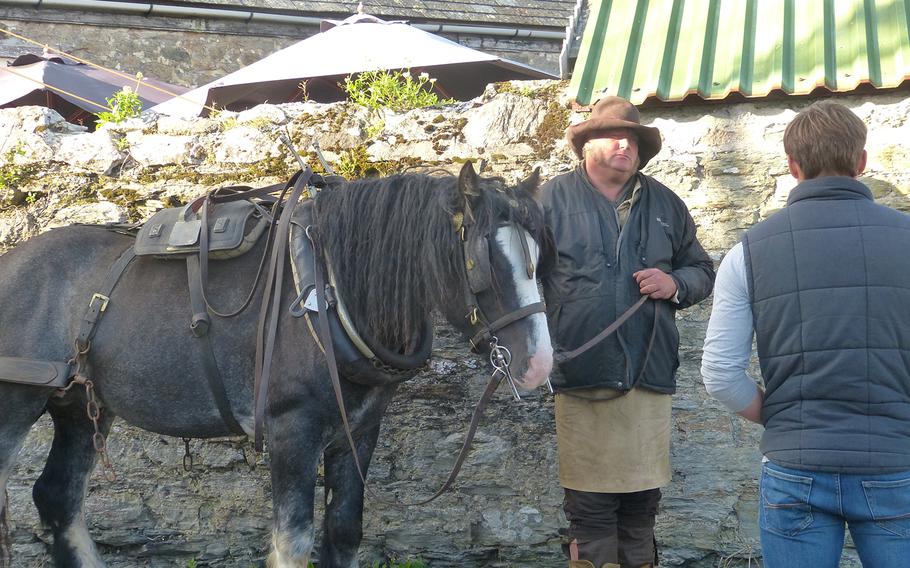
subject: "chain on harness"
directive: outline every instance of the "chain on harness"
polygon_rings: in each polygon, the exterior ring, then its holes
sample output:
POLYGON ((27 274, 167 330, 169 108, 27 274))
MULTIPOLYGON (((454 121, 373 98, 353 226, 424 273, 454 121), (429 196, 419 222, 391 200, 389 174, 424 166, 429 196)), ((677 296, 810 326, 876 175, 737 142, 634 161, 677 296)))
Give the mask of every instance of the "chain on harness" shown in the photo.
POLYGON ((105 437, 101 432, 99 424, 102 412, 102 408, 95 394, 94 382, 86 376, 86 367, 87 357, 92 345, 90 339, 81 347, 78 339, 75 343, 76 355, 68 362, 76 367, 73 378, 69 385, 58 391, 61 396, 75 385, 83 385, 86 399, 86 415, 93 424, 94 432, 92 436, 93 446, 100 459, 104 476, 109 482, 117 481, 117 476, 110 460, 105 437))

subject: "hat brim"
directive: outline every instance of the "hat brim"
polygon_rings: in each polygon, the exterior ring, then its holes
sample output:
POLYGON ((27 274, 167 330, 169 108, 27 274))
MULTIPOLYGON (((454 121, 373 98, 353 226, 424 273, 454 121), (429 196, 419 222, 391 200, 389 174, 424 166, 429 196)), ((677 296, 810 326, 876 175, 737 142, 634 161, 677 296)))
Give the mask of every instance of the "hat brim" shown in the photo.
POLYGON ((638 123, 612 118, 591 118, 569 127, 566 132, 567 139, 579 159, 583 157, 583 146, 589 140, 596 137, 599 132, 613 129, 626 128, 633 130, 638 136, 639 158, 639 171, 661 150, 662 142, 659 130, 654 127, 645 126, 638 123))

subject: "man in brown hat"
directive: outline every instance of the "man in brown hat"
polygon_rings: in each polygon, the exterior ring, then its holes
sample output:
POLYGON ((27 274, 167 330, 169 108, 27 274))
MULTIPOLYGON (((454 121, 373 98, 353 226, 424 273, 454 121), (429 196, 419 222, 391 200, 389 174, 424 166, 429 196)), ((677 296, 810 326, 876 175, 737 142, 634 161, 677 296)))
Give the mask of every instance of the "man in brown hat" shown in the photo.
POLYGON ((649 298, 615 333, 579 354, 562 362, 553 383, 556 388, 556 418, 560 481, 565 491, 564 511, 569 522, 567 550, 572 568, 641 568, 656 565, 657 555, 653 529, 662 487, 669 482, 670 396, 675 390, 675 372, 678 366, 678 336, 674 312, 699 302, 711 293, 714 277, 713 263, 696 238, 696 227, 683 201, 674 192, 640 171, 662 146, 658 129, 641 125, 637 108, 621 98, 607 97, 597 102, 589 119, 567 129, 567 138, 581 161, 573 171, 556 177, 543 186, 543 204, 559 255, 556 264, 543 278, 549 322, 556 344, 564 351, 575 350, 604 330, 645 295, 649 298))

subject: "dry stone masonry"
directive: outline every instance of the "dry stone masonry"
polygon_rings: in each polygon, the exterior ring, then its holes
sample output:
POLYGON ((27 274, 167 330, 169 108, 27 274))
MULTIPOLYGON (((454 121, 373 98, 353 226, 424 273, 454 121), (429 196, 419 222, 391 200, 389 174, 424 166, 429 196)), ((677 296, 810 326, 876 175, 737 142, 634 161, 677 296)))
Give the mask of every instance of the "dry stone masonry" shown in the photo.
MULTIPOLYGON (((265 105, 239 114, 224 112, 213 118, 186 120, 150 115, 91 133, 65 122, 55 112, 34 106, 0 111, 0 252, 50 228, 74 223, 143 220, 162 207, 178 205, 217 186, 230 184, 263 185, 286 179, 296 168, 295 160, 277 138, 286 131, 307 161, 316 165, 311 143, 317 139, 335 168, 348 175, 432 168, 455 171, 465 159, 477 161, 484 172, 515 180, 539 166, 545 179, 573 168, 572 152, 559 136, 569 122, 582 119, 560 96, 565 83, 500 84, 475 101, 382 116, 346 103, 265 105)), ((199 566, 247 568, 260 562, 268 542, 271 511, 267 455, 256 455, 249 443, 230 440, 190 443, 195 468, 183 470, 183 441, 143 432, 118 422, 109 445, 118 480, 110 483, 96 472, 90 485, 86 511, 91 532, 111 568, 186 566, 193 558, 199 566)), ((564 567, 557 530, 562 524, 551 397, 539 393, 515 404, 504 390, 493 401, 455 491, 429 506, 394 510, 367 498, 362 563, 388 558, 423 558, 432 567, 564 567)), ((759 429, 730 414, 706 396, 699 375, 700 354, 710 303, 679 313, 682 364, 673 409, 672 483, 666 488, 657 530, 663 565, 694 568, 753 566, 758 552, 756 517, 759 429)), ((665 147, 646 171, 677 191, 690 207, 702 241, 718 262, 747 227, 781 207, 794 181, 788 176, 781 140, 786 124, 809 100, 693 105, 642 109, 643 121, 661 129, 665 147)), ((473 406, 483 390, 487 370, 450 330, 441 326, 429 369, 402 387, 386 418, 369 479, 379 493, 408 501, 433 492, 453 462, 473 406)), ((909 98, 899 90, 885 95, 840 97, 869 124, 869 168, 863 177, 881 203, 910 212, 909 98)), ((9 484, 16 566, 29 567, 46 564, 47 533, 40 528, 30 495, 51 441, 50 421, 44 417, 28 438, 9 484)), ((855 553, 849 549, 842 566, 859 567, 855 553)))

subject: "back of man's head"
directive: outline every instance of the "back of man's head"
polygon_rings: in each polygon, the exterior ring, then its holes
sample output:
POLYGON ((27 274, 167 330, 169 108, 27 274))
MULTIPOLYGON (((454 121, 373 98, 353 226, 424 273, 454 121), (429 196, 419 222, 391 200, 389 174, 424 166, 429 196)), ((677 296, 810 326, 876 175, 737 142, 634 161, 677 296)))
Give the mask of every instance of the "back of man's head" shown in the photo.
POLYGON ((786 128, 783 139, 785 151, 789 158, 798 164, 803 174, 803 179, 811 179, 825 175, 841 175, 853 177, 859 174, 857 167, 862 158, 866 140, 867 129, 861 119, 849 109, 843 105, 827 100, 813 104, 799 113, 786 128))

